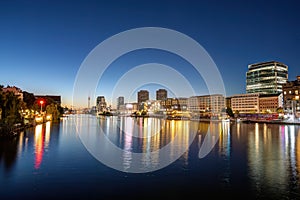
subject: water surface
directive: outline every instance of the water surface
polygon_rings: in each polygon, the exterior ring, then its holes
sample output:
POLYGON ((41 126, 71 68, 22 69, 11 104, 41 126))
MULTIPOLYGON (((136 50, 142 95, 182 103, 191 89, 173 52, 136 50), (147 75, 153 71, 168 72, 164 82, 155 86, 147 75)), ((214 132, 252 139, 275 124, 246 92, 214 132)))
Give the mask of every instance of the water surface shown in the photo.
MULTIPOLYGON (((295 199, 300 198, 299 174, 300 166, 300 127, 295 125, 254 124, 223 122, 204 122, 156 119, 152 118, 109 117, 99 118, 89 115, 72 115, 67 118, 63 118, 60 123, 46 123, 27 130, 14 139, 0 139, 0 198, 35 198, 68 199, 123 197, 137 198, 158 197, 171 198, 197 196, 204 199, 204 195, 214 197, 218 195, 244 198, 249 197, 261 199, 295 199), (113 169, 98 161, 88 150, 77 131, 83 134, 90 134, 91 140, 97 144, 97 136, 95 132, 101 128, 114 145, 125 150, 120 159, 122 168, 124 172, 113 169), (181 139, 172 145, 170 157, 175 156, 176 152, 184 150, 183 155, 170 165, 159 170, 147 173, 125 173, 132 168, 132 153, 144 153, 145 156, 141 159, 141 166, 148 168, 159 165, 159 156, 147 156, 149 152, 158 150, 171 142, 176 135, 181 139), (208 130, 216 132, 220 135, 216 144, 209 154, 203 158, 198 157, 199 151, 208 130), (195 138, 191 137, 191 133, 195 133, 195 138)), ((105 153, 110 156, 109 148, 105 153)))

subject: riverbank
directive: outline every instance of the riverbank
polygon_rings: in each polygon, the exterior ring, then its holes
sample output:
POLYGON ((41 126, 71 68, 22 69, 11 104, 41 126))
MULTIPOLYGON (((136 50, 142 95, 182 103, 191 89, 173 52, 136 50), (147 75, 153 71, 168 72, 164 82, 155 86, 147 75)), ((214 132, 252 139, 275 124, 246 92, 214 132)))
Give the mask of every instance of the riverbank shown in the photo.
POLYGON ((245 120, 241 120, 241 122, 246 123, 261 123, 276 124, 291 125, 300 125, 300 121, 298 120, 265 120, 251 119, 247 119, 245 120))
POLYGON ((17 136, 19 133, 27 129, 28 128, 35 126, 32 124, 27 124, 21 125, 23 124, 19 123, 17 124, 16 124, 12 126, 8 126, 2 125, 0 128, 0 137, 6 137, 8 138, 17 136))
POLYGON ((21 133, 23 131, 24 131, 29 128, 34 127, 37 125, 47 123, 45 122, 52 121, 52 120, 53 119, 44 117, 40 117, 36 118, 30 122, 25 124, 18 123, 11 126, 10 126, 3 124, 0 127, 0 139, 1 137, 5 137, 9 138, 14 137, 21 133))
POLYGON ((225 122, 244 123, 263 123, 274 124, 293 125, 300 125, 300 120, 292 120, 294 121, 289 120, 285 120, 275 119, 271 120, 259 119, 232 119, 234 118, 228 119, 216 119, 196 117, 186 117, 166 115, 146 115, 142 116, 138 115, 112 115, 115 116, 125 117, 142 118, 160 118, 168 120, 186 120, 190 121, 207 122, 225 122))

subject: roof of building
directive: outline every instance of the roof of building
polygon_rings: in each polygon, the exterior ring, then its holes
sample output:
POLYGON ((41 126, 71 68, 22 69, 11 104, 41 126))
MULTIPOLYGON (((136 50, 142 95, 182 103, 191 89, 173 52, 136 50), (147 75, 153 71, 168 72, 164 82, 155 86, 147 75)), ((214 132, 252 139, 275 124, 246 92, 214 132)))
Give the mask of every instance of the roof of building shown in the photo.
POLYGON ((269 61, 265 62, 262 62, 250 64, 248 65, 248 69, 252 68, 250 69, 258 67, 267 66, 271 64, 275 64, 274 63, 287 67, 289 67, 285 64, 277 61, 269 61))

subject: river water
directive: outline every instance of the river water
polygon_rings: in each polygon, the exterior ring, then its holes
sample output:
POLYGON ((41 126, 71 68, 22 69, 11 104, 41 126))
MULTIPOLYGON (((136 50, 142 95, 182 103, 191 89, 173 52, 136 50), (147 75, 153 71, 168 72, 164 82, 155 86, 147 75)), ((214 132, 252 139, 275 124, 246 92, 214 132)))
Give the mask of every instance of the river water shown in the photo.
POLYGON ((106 199, 115 197, 136 199, 147 198, 187 198, 193 196, 200 198, 229 197, 263 199, 300 199, 300 182, 299 178, 300 164, 300 126, 292 125, 222 122, 205 122, 178 120, 169 120, 154 118, 137 118, 112 116, 98 118, 91 115, 71 115, 56 123, 48 122, 26 130, 14 139, 0 139, 0 199, 39 198, 48 199, 106 199), (206 141, 213 147, 203 157, 199 156, 199 151, 205 143, 205 138, 209 137, 210 132, 213 140, 206 141), (98 135, 100 129, 111 144, 103 143, 103 138, 98 135), (163 154, 160 150, 168 146, 168 154, 163 154), (111 145, 122 151, 116 155, 111 145), (112 163, 107 163, 107 158, 112 163))

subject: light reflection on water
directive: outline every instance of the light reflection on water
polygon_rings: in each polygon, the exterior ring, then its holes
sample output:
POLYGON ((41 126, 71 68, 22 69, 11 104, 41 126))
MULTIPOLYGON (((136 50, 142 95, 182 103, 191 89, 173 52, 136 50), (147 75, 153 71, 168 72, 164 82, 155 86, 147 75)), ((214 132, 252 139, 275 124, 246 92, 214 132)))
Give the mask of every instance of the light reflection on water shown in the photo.
MULTIPOLYGON (((182 158, 186 164, 187 163, 188 153, 184 151, 189 148, 190 141, 194 138, 189 138, 190 132, 193 131, 197 131, 197 129, 194 130, 190 129, 190 121, 172 121, 155 118, 140 118, 120 117, 122 118, 114 117, 100 117, 98 122, 91 122, 96 126, 99 125, 98 129, 102 129, 111 142, 113 143, 123 150, 122 160, 124 171, 127 171, 128 168, 132 167, 132 153, 143 153, 142 161, 143 167, 148 168, 151 166, 156 166, 160 164, 159 161, 160 154, 159 150, 164 146, 171 143, 170 154, 171 159, 177 156, 179 152, 185 152, 182 158), (175 143, 173 140, 176 135, 178 138, 175 143)), ((92 136, 96 133, 88 130, 88 132, 93 138, 87 142, 90 146, 90 142, 97 140, 92 136)), ((78 127, 85 127, 82 123, 78 127)), ((92 130, 97 132, 96 129, 92 130)), ((79 131, 83 131, 81 128, 79 131)))
POLYGON ((299 154, 296 153, 300 150, 295 151, 296 147, 300 140, 299 135, 295 131, 295 126, 293 125, 288 126, 280 125, 274 125, 260 124, 256 123, 254 130, 249 132, 248 137, 248 155, 249 175, 253 185, 257 191, 257 195, 262 197, 267 195, 270 197, 276 194, 281 194, 284 199, 288 194, 294 192, 299 193, 298 173, 296 169, 299 169, 299 154))
MULTIPOLYGON (((288 125, 264 124, 253 124, 222 122, 201 123, 194 121, 182 121, 148 118, 112 117, 96 118, 95 116, 79 115, 63 119, 60 124, 45 123, 22 133, 16 138, 9 140, 0 139, 0 187, 5 186, 6 190, 0 190, 0 194, 11 195, 12 191, 18 189, 28 194, 33 192, 38 185, 41 193, 46 192, 49 186, 53 190, 64 187, 66 183, 80 181, 96 185, 104 184, 102 180, 107 173, 106 187, 112 188, 124 181, 124 174, 119 174, 95 161, 84 148, 76 131, 84 132, 89 142, 96 147, 98 138, 96 133, 101 128, 113 144, 124 150, 121 158, 124 171, 132 166, 132 155, 135 151, 144 153, 141 162, 145 168, 159 165, 160 154, 158 150, 170 143, 176 135, 181 139, 171 145, 170 157, 175 156, 176 152, 187 149, 179 159, 168 167, 157 172, 150 173, 152 180, 147 176, 135 176, 126 174, 130 179, 125 181, 129 188, 133 190, 137 181, 141 184, 146 184, 148 180, 160 182, 162 179, 167 186, 182 183, 181 187, 185 188, 197 187, 199 189, 213 186, 222 190, 233 192, 241 190, 258 198, 264 198, 268 197, 273 199, 296 198, 300 196, 299 174, 300 168, 300 126, 288 125), (198 154, 208 130, 219 134, 219 138, 214 148, 206 157, 199 159, 198 154), (196 133, 196 137, 191 139, 191 133, 196 133), (163 174, 173 174, 169 177, 162 176, 163 174), (108 181, 114 176, 113 182, 108 181), (189 148, 190 141, 193 142, 189 148), (6 184, 11 182, 15 184, 6 184)), ((78 190, 78 194, 85 194, 89 192, 89 188, 78 190)), ((109 155, 109 147, 106 151, 109 155)), ((102 189, 100 193, 106 193, 102 189)))

